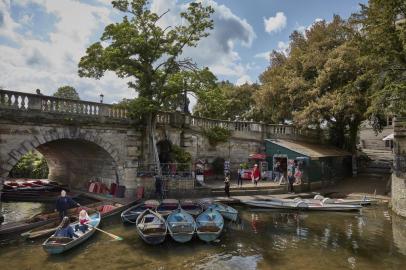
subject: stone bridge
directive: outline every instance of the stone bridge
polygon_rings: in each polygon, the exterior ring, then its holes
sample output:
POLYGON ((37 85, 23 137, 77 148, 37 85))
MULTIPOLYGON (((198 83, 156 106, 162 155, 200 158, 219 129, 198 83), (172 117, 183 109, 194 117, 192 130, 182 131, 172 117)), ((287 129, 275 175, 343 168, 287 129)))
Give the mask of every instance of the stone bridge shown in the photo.
MULTIPOLYGON (((5 90, 0 90, 0 178, 3 180, 8 177, 10 171, 23 155, 35 149, 44 155, 49 167, 49 179, 69 184, 74 187, 82 187, 89 179, 98 178, 106 182, 117 182, 127 187, 127 194, 132 195, 137 186, 151 186, 151 182, 137 176, 138 165, 144 160, 146 155, 145 128, 128 117, 126 110, 113 105, 84 101, 78 101, 5 90)), ((158 114, 157 142, 169 141, 182 147, 192 155, 193 160, 204 159, 211 161, 216 157, 229 159, 236 164, 247 159, 248 154, 262 150, 264 138, 286 138, 300 140, 316 140, 316 134, 310 130, 304 131, 288 125, 272 125, 250 121, 224 121, 194 117, 177 112, 167 113, 158 114), (219 125, 232 131, 230 140, 215 147, 210 146, 202 131, 219 125)))

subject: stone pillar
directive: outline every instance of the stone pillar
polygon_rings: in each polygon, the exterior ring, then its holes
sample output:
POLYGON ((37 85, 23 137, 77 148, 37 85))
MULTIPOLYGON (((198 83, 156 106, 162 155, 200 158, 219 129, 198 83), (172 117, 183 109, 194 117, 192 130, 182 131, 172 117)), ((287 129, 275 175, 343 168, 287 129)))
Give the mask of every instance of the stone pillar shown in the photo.
POLYGON ((392 199, 392 208, 394 212, 402 216, 406 217, 406 118, 396 118, 394 124, 394 166, 392 176, 392 193, 391 191, 392 199))

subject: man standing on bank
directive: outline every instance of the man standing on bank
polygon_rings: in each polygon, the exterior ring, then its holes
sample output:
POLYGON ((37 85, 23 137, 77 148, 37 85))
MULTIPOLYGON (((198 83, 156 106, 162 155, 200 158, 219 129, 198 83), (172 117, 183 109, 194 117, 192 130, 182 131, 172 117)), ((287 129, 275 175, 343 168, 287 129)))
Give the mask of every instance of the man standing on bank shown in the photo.
POLYGON ((225 176, 225 181, 224 179, 225 188, 224 186, 225 193, 227 197, 230 197, 230 174, 228 171, 225 176))
POLYGON ((69 196, 68 197, 65 190, 62 190, 61 192, 61 196, 59 197, 58 198, 56 202, 56 208, 55 210, 59 212, 59 216, 61 221, 65 216, 68 216, 67 211, 69 209, 75 206, 79 207, 80 205, 80 204, 76 202, 69 196))
POLYGON ((242 187, 244 171, 243 166, 241 163, 240 166, 237 172, 238 176, 237 174, 237 186, 238 186, 242 185, 240 186, 242 187))

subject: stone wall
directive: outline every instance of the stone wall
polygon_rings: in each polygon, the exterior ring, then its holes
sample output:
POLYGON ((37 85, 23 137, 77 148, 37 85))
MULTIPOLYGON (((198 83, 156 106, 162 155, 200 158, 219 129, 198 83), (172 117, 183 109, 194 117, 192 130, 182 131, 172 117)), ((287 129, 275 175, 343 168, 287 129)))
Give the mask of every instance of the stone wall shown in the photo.
POLYGON ((394 170, 392 176, 392 207, 393 211, 402 216, 406 216, 406 118, 397 118, 394 123, 394 155, 395 153, 394 162, 394 170))

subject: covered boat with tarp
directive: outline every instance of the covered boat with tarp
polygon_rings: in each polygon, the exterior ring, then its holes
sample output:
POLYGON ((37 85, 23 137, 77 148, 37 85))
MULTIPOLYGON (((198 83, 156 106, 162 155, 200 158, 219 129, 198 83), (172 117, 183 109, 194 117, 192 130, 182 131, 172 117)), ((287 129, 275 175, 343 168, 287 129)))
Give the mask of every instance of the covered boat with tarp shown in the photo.
POLYGON ((196 201, 190 200, 182 200, 180 203, 181 208, 193 216, 197 216, 201 213, 203 212, 203 208, 201 204, 197 203, 196 201))

